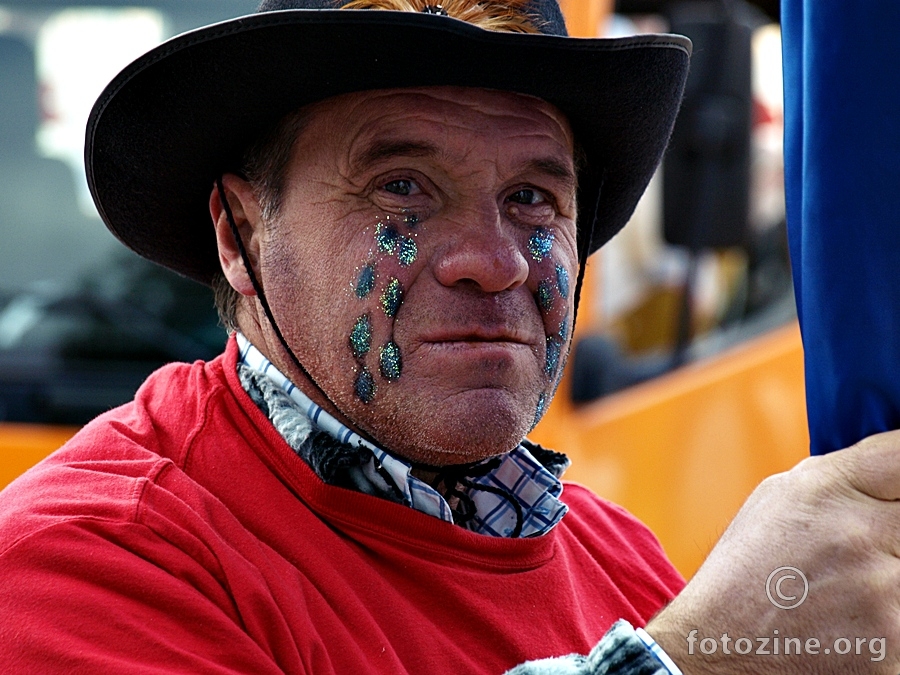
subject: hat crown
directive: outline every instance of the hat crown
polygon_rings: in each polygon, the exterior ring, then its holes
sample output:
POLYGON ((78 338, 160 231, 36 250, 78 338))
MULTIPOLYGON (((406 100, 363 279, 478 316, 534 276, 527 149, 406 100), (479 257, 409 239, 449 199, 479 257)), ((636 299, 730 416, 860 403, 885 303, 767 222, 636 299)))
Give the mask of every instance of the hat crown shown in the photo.
MULTIPOLYGON (((563 15, 557 0, 531 0, 526 7, 526 13, 534 19, 534 24, 540 33, 551 35, 564 36, 568 35, 563 15)), ((256 12, 264 12, 301 9, 310 10, 330 10, 342 8, 350 0, 262 0, 256 12)), ((428 12, 436 16, 442 16, 439 12, 428 12)))

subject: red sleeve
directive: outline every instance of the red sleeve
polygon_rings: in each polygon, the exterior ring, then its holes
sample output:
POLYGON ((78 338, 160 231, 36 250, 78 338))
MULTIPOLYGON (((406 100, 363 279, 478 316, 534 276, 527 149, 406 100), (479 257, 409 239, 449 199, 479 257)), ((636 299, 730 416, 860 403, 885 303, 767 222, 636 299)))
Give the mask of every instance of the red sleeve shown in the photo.
MULTIPOLYGON (((29 480, 31 490, 46 494, 49 482, 64 480, 71 492, 101 488, 88 510, 79 498, 79 515, 65 513, 79 496, 71 493, 65 500, 35 500, 14 529, 20 534, 0 552, 0 659, 5 672, 45 675, 55 673, 282 673, 263 642, 254 640, 254 627, 245 625, 229 597, 229 585, 260 586, 235 551, 218 537, 208 521, 226 517, 226 512, 202 514, 156 483, 156 477, 105 474, 74 482, 67 474, 90 472, 90 468, 68 466, 51 468, 49 476, 37 471, 29 480)), ((158 474, 164 474, 172 465, 157 458, 158 474)), ((303 672, 299 664, 289 664, 290 672, 303 672)), ((277 626, 267 626, 266 633, 277 632, 277 626)), ((27 492, 16 489, 6 498, 27 492)))

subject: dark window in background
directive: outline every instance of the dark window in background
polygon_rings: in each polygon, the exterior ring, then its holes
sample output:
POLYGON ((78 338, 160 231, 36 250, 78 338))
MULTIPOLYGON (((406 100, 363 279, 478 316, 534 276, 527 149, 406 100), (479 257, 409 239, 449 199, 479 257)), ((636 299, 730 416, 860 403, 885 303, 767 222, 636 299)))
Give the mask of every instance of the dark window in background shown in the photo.
POLYGON ((92 99, 100 93, 85 85, 105 67, 103 49, 97 50, 94 62, 85 56, 91 46, 108 40, 107 53, 122 55, 123 41, 134 40, 137 52, 101 75, 104 83, 133 57, 171 35, 255 10, 256 0, 178 0, 65 2, 58 0, 0 0, 0 363, 0 421, 82 424, 103 411, 129 400, 148 373, 167 362, 212 358, 221 351, 226 335, 217 322, 211 291, 133 255, 109 234, 89 202, 80 163, 83 121, 67 126, 58 95, 82 93, 92 99), (78 62, 82 72, 66 70, 67 61, 78 62), (56 68, 55 82, 46 74, 56 68), (125 24, 138 32, 128 35, 125 24))

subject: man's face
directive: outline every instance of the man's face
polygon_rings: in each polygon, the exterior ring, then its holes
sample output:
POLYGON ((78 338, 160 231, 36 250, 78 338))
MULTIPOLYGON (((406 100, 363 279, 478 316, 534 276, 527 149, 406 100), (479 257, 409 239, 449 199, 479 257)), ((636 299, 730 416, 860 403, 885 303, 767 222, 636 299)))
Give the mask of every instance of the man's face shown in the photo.
MULTIPOLYGON (((574 282, 577 273, 575 183, 572 133, 564 116, 550 104, 527 96, 467 88, 427 88, 368 92, 337 97, 312 106, 307 123, 296 142, 287 172, 280 215, 265 227, 259 241, 261 281, 282 332, 303 365, 332 400, 343 420, 391 451, 414 461, 437 465, 475 461, 511 450, 536 422, 557 386, 571 334, 574 282)), ((303 378, 282 355, 273 360, 298 382, 303 378)))

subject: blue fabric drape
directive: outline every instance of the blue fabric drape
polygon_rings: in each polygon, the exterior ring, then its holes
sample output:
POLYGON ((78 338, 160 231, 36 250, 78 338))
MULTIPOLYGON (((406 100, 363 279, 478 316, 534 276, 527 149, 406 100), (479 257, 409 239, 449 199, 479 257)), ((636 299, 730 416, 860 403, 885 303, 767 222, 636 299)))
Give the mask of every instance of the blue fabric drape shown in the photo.
POLYGON ((785 154, 788 225, 797 302, 805 352, 807 399, 812 454, 821 454, 847 446, 873 433, 900 427, 900 38, 900 3, 896 0, 782 0, 785 90, 785 154))

